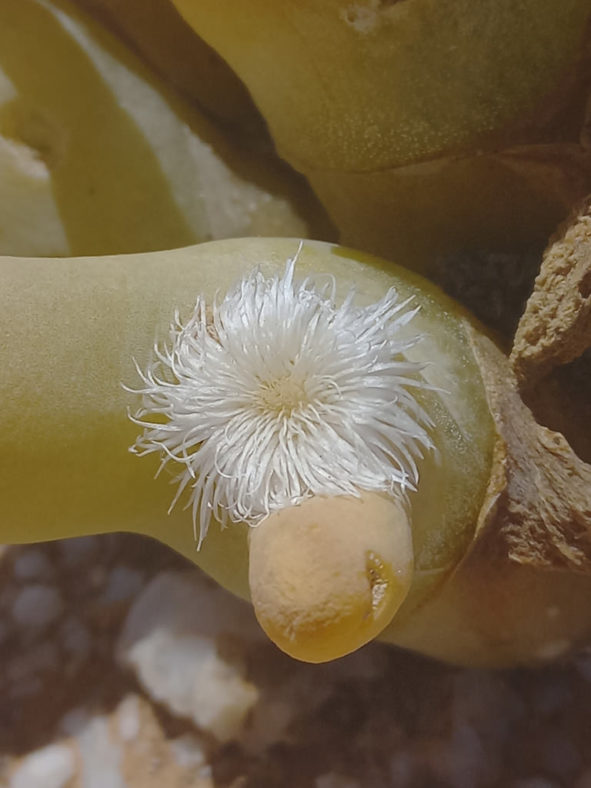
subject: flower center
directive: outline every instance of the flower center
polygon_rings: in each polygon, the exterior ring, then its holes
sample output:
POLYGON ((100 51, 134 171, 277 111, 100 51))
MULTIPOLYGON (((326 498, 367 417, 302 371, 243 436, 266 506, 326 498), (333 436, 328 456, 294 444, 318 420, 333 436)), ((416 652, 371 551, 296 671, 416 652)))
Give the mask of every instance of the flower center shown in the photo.
POLYGON ((286 375, 271 380, 261 381, 257 394, 257 402, 260 408, 266 412, 272 412, 278 415, 290 415, 309 401, 304 384, 301 380, 294 379, 293 375, 286 375))

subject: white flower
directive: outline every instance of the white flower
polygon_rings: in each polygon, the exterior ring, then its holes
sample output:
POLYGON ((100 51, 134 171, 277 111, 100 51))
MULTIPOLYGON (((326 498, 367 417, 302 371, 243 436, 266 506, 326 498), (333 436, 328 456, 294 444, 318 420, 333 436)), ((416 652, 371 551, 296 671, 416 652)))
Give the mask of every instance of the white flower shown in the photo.
POLYGON ((239 282, 221 301, 210 306, 199 296, 192 317, 184 325, 177 312, 170 333, 170 346, 155 346, 155 361, 142 373, 142 407, 130 418, 145 429, 130 451, 142 456, 156 451, 162 456, 161 468, 170 462, 180 465, 179 487, 170 509, 189 487, 195 533, 199 522, 199 543, 205 538, 212 515, 224 525, 231 521, 255 525, 271 512, 313 496, 359 495, 362 490, 397 494, 418 484, 417 460, 432 443, 427 432, 431 422, 413 396, 413 390, 429 387, 420 377, 421 365, 406 360, 403 353, 421 337, 410 340, 397 337, 400 328, 411 320, 418 309, 408 309, 409 301, 399 302, 394 288, 370 307, 356 307, 352 290, 340 307, 335 305, 334 280, 316 287, 310 279, 294 283, 295 257, 288 261, 284 274, 266 278, 256 270, 239 282))

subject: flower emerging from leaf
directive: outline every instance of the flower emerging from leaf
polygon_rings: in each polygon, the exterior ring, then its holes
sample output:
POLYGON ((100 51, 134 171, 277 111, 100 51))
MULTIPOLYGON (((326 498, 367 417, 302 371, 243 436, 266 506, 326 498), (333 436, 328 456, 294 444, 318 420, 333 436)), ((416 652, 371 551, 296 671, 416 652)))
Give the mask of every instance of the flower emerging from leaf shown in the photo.
POLYGON ((356 307, 352 290, 340 306, 335 305, 335 281, 316 286, 312 280, 294 281, 295 258, 288 261, 284 274, 266 278, 257 270, 242 279, 224 298, 210 306, 199 296, 192 317, 184 324, 176 313, 168 346, 155 346, 155 360, 142 375, 142 406, 131 418, 145 430, 130 450, 141 456, 157 451, 162 457, 162 467, 170 463, 180 466, 178 490, 170 509, 189 487, 195 533, 199 522, 199 543, 205 538, 212 515, 223 524, 242 521, 254 526, 272 512, 314 496, 358 495, 362 489, 395 495, 416 485, 418 478, 416 461, 432 443, 427 431, 430 421, 412 392, 428 386, 421 377, 421 365, 405 359, 404 352, 420 338, 400 338, 399 331, 416 313, 407 300, 400 303, 394 288, 372 306, 356 307))

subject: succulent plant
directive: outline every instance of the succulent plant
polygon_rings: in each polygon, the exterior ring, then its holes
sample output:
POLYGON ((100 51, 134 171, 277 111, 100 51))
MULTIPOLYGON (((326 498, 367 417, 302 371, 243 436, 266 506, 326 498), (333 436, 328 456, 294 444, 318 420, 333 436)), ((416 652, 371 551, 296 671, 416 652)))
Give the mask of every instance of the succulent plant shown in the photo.
POLYGON ((506 358, 467 313, 433 286, 405 270, 331 244, 275 239, 241 239, 135 256, 49 260, 2 258, 2 400, 5 404, 2 447, 3 540, 21 542, 105 531, 133 531, 157 538, 198 564, 231 591, 252 599, 263 627, 283 649, 304 660, 321 661, 348 653, 375 636, 452 661, 496 665, 544 659, 577 646, 591 627, 587 604, 591 582, 582 571, 587 563, 591 472, 559 436, 537 426, 520 399, 506 358))
POLYGON ((591 441, 587 416, 591 394, 588 368, 579 387, 571 364, 585 365, 590 346, 590 201, 581 202, 548 247, 508 358, 485 326, 410 267, 433 273, 445 255, 499 251, 535 256, 556 225, 591 187, 588 117, 590 9, 587 0, 468 3, 427 0, 245 4, 173 0, 199 39, 166 2, 76 0, 93 18, 63 0, 5 0, 0 7, 0 190, 0 253, 0 277, 0 395, 4 416, 0 450, 1 540, 17 543, 112 531, 130 531, 161 540, 253 605, 262 627, 279 647, 298 659, 319 663, 351 652, 376 637, 451 662, 492 666, 544 662, 575 650, 591 633, 591 441), (281 156, 306 175, 345 240, 365 251, 298 238, 303 235, 332 238, 321 207, 270 150, 246 90, 251 92, 281 156), (104 19, 169 81, 162 81, 95 20, 104 19), (185 244, 241 234, 298 236, 290 239, 257 238, 185 244), (202 115, 202 109, 243 135, 230 137, 202 115), (369 256, 380 251, 406 268, 369 256))
POLYGON ((543 248, 551 231, 591 189, 591 164, 585 118, 589 84, 589 3, 585 0, 530 0, 518 4, 505 0, 439 2, 432 0, 394 2, 337 0, 239 3, 210 0, 174 0, 176 6, 198 33, 222 55, 244 81, 267 122, 281 155, 307 176, 341 233, 341 242, 379 254, 433 275, 439 257, 469 250, 520 251, 543 248))
POLYGON ((271 157, 245 149, 212 124, 198 108, 190 106, 110 33, 66 1, 8 0, 0 6, 0 195, 0 253, 22 255, 76 255, 138 252, 186 245, 216 238, 257 234, 286 235, 317 235, 323 225, 322 212, 299 179, 271 157))

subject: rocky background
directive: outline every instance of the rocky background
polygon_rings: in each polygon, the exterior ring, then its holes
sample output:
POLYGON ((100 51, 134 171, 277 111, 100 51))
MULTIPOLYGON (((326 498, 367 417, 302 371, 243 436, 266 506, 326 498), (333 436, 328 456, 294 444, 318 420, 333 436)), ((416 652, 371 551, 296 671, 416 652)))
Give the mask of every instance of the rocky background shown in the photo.
POLYGON ((375 643, 348 658, 321 667, 296 663, 279 652, 261 633, 249 607, 225 592, 164 547, 137 537, 115 535, 4 549, 0 565, 0 785, 4 788, 288 788, 412 788, 417 787, 590 788, 591 780, 591 654, 582 653, 569 661, 535 671, 488 672, 448 667, 375 643))

